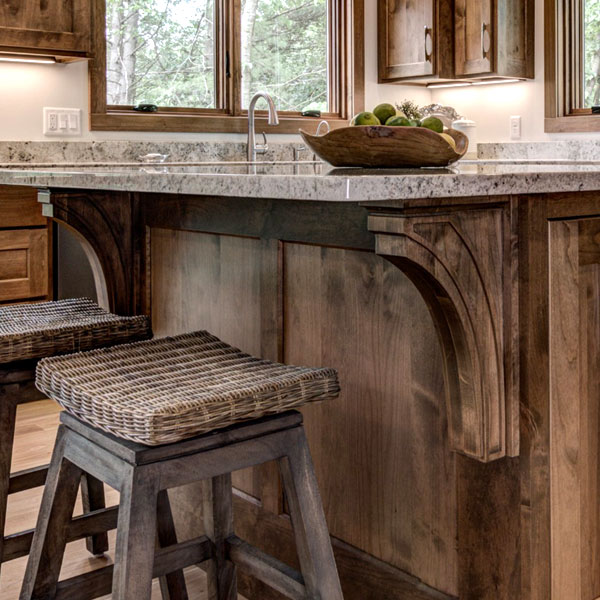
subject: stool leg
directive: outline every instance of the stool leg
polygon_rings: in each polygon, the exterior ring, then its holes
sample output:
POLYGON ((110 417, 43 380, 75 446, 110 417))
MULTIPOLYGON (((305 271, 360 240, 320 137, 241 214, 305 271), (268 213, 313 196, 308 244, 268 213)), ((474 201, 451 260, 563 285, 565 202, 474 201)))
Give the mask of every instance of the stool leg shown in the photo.
POLYGON ((204 514, 205 520, 205 533, 211 540, 215 547, 214 567, 208 571, 208 577, 209 600, 237 600, 237 584, 236 567, 226 556, 226 541, 233 533, 233 519, 232 486, 231 473, 212 478, 210 485, 205 486, 206 493, 204 498, 205 506, 204 514))
MULTIPOLYGON (((82 475, 81 486, 83 510, 84 514, 97 510, 106 508, 104 488, 103 482, 86 473, 82 475)), ((86 544, 87 550, 94 556, 101 556, 109 550, 108 533, 102 533, 86 538, 86 544)))
POLYGON ((290 446, 286 457, 279 461, 285 491, 296 540, 298 555, 308 597, 313 597, 331 600, 343 600, 341 588, 321 499, 310 453, 303 427, 298 427, 294 432, 290 432, 290 446))
MULTIPOLYGON (((171 545, 177 544, 177 537, 167 490, 161 490, 158 495, 158 517, 157 526, 159 547, 165 547, 171 545)), ((185 580, 182 569, 160 578, 160 585, 163 600, 188 600, 188 594, 185 580)))
POLYGON ((7 504, 10 482, 10 474, 16 415, 16 401, 10 392, 10 386, 0 386, 0 568, 3 561, 4 549, 4 535, 6 519, 7 504))
POLYGON ((21 592, 20 600, 29 600, 54 598, 67 540, 69 522, 71 521, 82 473, 81 469, 64 458, 64 449, 68 435, 63 427, 60 427, 42 499, 40 511, 21 592))
POLYGON ((119 509, 115 562, 112 590, 112 600, 149 600, 151 595, 157 525, 158 491, 152 470, 146 475, 147 467, 130 467, 124 474, 123 483, 119 491, 121 495, 119 509))

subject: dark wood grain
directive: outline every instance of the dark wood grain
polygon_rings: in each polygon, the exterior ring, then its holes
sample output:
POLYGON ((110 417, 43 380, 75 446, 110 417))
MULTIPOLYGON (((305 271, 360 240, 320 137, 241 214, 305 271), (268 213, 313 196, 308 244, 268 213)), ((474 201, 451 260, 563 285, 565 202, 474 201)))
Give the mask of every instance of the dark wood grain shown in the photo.
POLYGON ((52 53, 57 50, 60 55, 69 55, 81 57, 89 56, 90 49, 91 13, 90 3, 86 0, 50 0, 42 2, 5 2, 0 5, 0 37, 3 47, 20 52, 52 53))
POLYGON ((455 0, 455 68, 457 77, 498 76, 503 77, 534 78, 534 3, 530 0, 509 0, 505 2, 492 2, 492 0, 455 0))
MULTIPOLYGON (((106 508, 104 489, 103 483, 97 479, 87 474, 83 474, 81 482, 82 505, 84 513, 89 513, 106 508)), ((108 537, 106 533, 101 534, 89 537, 86 541, 87 550, 94 556, 99 556, 108 551, 108 537)))
POLYGON ((505 361, 512 365, 513 339, 517 327, 510 321, 514 280, 511 276, 504 278, 504 268, 511 275, 511 263, 514 259, 505 229, 507 225, 501 208, 478 211, 398 218, 371 215, 369 228, 377 234, 376 252, 392 261, 407 274, 419 289, 428 304, 437 327, 445 357, 445 370, 451 444, 454 449, 485 462, 518 454, 518 443, 511 425, 519 399, 513 386, 506 388, 505 361))
MULTIPOLYGON (((157 500, 157 535, 160 548, 177 545, 178 541, 170 503, 168 493, 165 489, 159 492, 157 500)), ((163 600, 188 600, 189 597, 185 580, 182 569, 178 569, 177 571, 167 574, 160 578, 160 584, 163 600)))
POLYGON ((451 0, 429 0, 421 3, 384 1, 378 3, 378 59, 380 83, 406 80, 426 82, 454 78, 454 45, 453 8, 451 0))

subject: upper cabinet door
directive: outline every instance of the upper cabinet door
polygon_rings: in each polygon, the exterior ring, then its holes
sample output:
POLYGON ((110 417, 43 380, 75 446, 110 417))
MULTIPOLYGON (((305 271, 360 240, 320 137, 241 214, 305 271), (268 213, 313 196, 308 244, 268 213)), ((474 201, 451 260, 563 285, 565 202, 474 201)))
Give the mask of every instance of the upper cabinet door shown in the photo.
POLYGON ((87 0, 1 0, 0 5, 0 46, 2 50, 56 52, 62 54, 86 55, 90 52, 91 30, 91 2, 87 0))
POLYGON ((455 0, 455 69, 457 77, 490 73, 495 70, 495 48, 496 40, 495 23, 493 7, 493 0, 455 0))
POLYGON ((436 0, 423 0, 419 2, 412 0, 380 0, 378 4, 379 76, 381 81, 415 77, 425 77, 436 73, 436 0))

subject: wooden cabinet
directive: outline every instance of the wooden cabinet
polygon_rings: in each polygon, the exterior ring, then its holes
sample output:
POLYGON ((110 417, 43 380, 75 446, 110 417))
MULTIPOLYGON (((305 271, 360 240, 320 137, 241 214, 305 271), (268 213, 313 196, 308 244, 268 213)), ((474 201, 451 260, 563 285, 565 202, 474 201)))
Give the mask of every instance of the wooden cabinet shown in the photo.
POLYGON ((0 187, 0 303, 35 299, 40 300, 50 299, 52 294, 51 277, 51 230, 46 218, 42 217, 40 207, 37 202, 35 189, 0 187))
POLYGON ((379 80, 383 82, 401 79, 451 77, 453 69, 453 46, 447 43, 453 35, 453 18, 450 3, 446 0, 425 0, 421 3, 410 0, 382 0, 378 5, 379 80))
POLYGON ((55 54, 61 56, 87 57, 90 53, 91 33, 91 2, 86 0, 6 0, 0 3, 0 51, 11 52, 55 54))
POLYGON ((491 73, 493 69, 494 42, 497 27, 492 18, 493 11, 492 0, 456 0, 455 9, 455 57, 456 75, 461 76, 486 73, 491 73))
POLYGON ((419 3, 415 3, 408 0, 385 0, 379 3, 380 19, 380 28, 379 35, 380 51, 385 58, 381 65, 382 69, 381 78, 388 78, 424 76, 433 74, 435 70, 434 39, 434 31, 436 11, 436 0, 429 0, 419 3))
POLYGON ((481 78, 534 78, 534 0, 425 0, 421 2, 406 0, 385 0, 379 3, 378 23, 379 47, 379 82, 414 82, 423 84, 443 80, 481 78))
POLYGON ((534 2, 530 0, 455 0, 455 74, 457 78, 476 76, 491 76, 525 78, 534 78, 534 2))

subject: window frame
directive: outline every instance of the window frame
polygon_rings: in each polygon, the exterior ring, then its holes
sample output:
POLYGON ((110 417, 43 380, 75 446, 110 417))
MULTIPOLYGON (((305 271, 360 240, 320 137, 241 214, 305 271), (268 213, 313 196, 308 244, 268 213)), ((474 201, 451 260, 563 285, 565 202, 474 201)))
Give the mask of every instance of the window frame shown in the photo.
POLYGON ((600 131, 600 115, 592 114, 591 108, 577 108, 582 90, 581 84, 584 66, 583 61, 584 29, 581 0, 544 0, 545 18, 545 131, 549 133, 594 132, 600 131))
MULTIPOLYGON (((216 0, 216 93, 217 109, 161 108, 155 113, 139 113, 127 108, 107 105, 106 84, 106 0, 94 0, 92 26, 93 57, 89 66, 90 130, 97 131, 247 133, 247 111, 241 108, 241 36, 240 32, 241 0, 216 0), (225 76, 227 56, 231 76, 225 76)), ((364 109, 364 0, 334 0, 330 11, 330 63, 336 68, 329 71, 330 99, 337 112, 323 113, 321 118, 303 117, 300 113, 280 112, 280 124, 276 127, 267 126, 267 111, 256 111, 257 121, 265 132, 296 133, 300 127, 312 131, 321 120, 326 119, 332 128, 345 126, 352 115, 364 109), (335 38, 331 33, 337 31, 335 38)))

